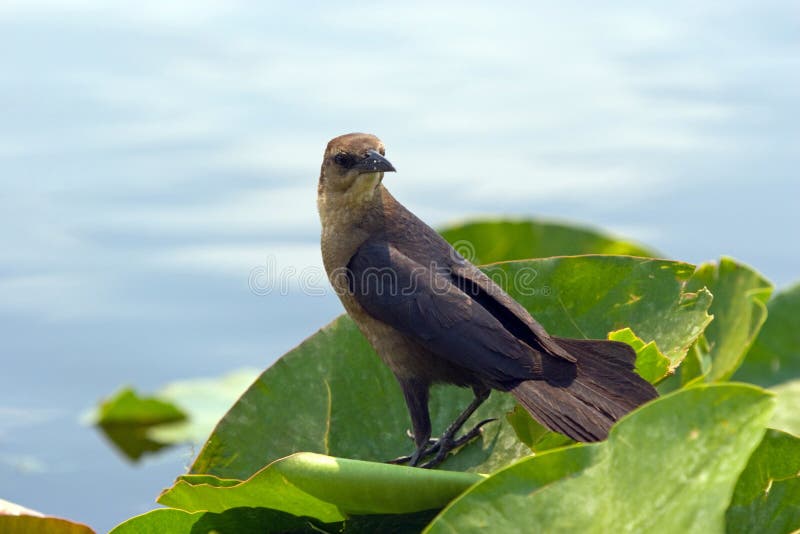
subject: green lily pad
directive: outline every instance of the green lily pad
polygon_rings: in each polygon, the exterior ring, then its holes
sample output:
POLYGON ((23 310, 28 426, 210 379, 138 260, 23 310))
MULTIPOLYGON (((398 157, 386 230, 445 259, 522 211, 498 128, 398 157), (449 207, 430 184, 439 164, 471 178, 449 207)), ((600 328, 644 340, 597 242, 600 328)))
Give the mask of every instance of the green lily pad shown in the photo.
POLYGON ((505 416, 508 422, 514 430, 518 439, 533 451, 537 453, 575 443, 568 437, 559 433, 551 431, 533 419, 529 413, 521 406, 518 404, 505 416))
POLYGON ((646 344, 653 340, 665 356, 669 358, 671 368, 677 368, 689 349, 711 320, 707 312, 712 300, 711 294, 703 288, 686 291, 685 286, 694 273, 695 266, 679 262, 618 256, 581 256, 564 258, 550 258, 526 262, 517 261, 487 266, 484 271, 521 304, 526 307, 551 334, 567 337, 604 340, 610 332, 630 327, 646 344))
POLYGON ((654 384, 656 384, 668 375, 670 366, 670 360, 660 352, 654 340, 646 343, 640 338, 629 328, 625 328, 608 334, 608 339, 627 343, 637 352, 636 363, 636 372, 643 378, 654 384))
POLYGON ((150 429, 161 425, 183 421, 187 416, 185 412, 171 402, 152 396, 141 396, 133 388, 125 387, 101 403, 95 414, 89 416, 111 444, 128 459, 137 461, 146 454, 156 452, 170 445, 153 439, 148 434, 150 429))
POLYGON ((194 443, 200 445, 209 435, 217 422, 259 374, 253 369, 242 369, 214 379, 194 379, 178 381, 169 384, 151 396, 142 396, 130 387, 124 388, 110 398, 103 401, 95 412, 88 415, 86 419, 97 426, 113 445, 129 459, 136 461, 146 454, 155 452, 176 443, 194 443))
POLYGON ((755 342, 735 375, 733 379, 753 383, 767 387, 791 380, 800 379, 800 283, 774 295, 767 305, 769 315, 755 342))
POLYGON ((770 391, 777 395, 777 406, 773 417, 770 424, 770 427, 788 432, 800 437, 800 380, 795 380, 770 388, 770 391))
POLYGON ((735 485, 751 454, 762 439, 774 402, 766 392, 753 386, 722 384, 688 388, 653 401, 623 419, 612 429, 608 441, 590 445, 582 445, 546 452, 500 471, 472 488, 446 508, 425 531, 429 533, 501 532, 678 532, 722 532, 725 512, 735 485))
POLYGON ((191 512, 200 511, 222 512, 228 509, 242 507, 261 507, 275 509, 295 515, 311 516, 324 522, 344 520, 348 515, 403 514, 441 508, 469 487, 483 478, 478 474, 420 469, 403 466, 338 458, 311 453, 297 453, 272 463, 247 480, 235 485, 217 485, 191 476, 180 479, 157 499, 161 504, 191 512))
MULTIPOLYGON (((408 414, 398 384, 348 317, 341 317, 298 346, 265 371, 220 422, 192 467, 192 472, 245 480, 271 461, 305 450, 344 458, 383 461, 411 452, 413 442, 404 434, 409 426, 408 414)), ((611 331, 630 326, 646 342, 654 340, 675 366, 708 322, 709 293, 684 294, 683 285, 695 268, 684 263, 628 257, 586 256, 527 261, 493 266, 486 272, 510 274, 503 286, 555 334, 603 338, 611 331), (537 274, 533 281, 541 287, 551 287, 551 295, 530 295, 524 277, 532 271, 537 274)), ((511 423, 503 416, 517 405, 510 395, 495 391, 467 425, 488 417, 500 418, 484 427, 483 436, 446 460, 442 468, 489 473, 531 453, 529 447, 519 441, 511 423)), ((431 410, 434 433, 442 431, 468 403, 472 392, 444 385, 432 391, 431 410)))
POLYGON ((125 387, 101 403, 96 418, 96 423, 102 425, 116 425, 120 424, 141 425, 152 425, 178 421, 186 419, 186 413, 172 403, 153 396, 141 396, 132 387, 125 387))
POLYGON ((738 533, 781 534, 794 531, 800 526, 800 440, 795 436, 772 430, 767 432, 759 446, 753 454, 738 481, 729 507, 726 513, 727 533, 738 533))
POLYGON ((193 513, 175 509, 158 509, 130 519, 112 530, 111 534, 183 534, 191 532, 205 533, 218 532, 223 534, 257 532, 263 534, 354 533, 390 532, 394 534, 418 534, 437 512, 430 511, 401 515, 378 515, 356 516, 340 522, 324 523, 314 518, 298 516, 266 508, 232 508, 221 513, 207 512, 197 512, 193 513))
POLYGON ((688 291, 698 290, 704 287, 712 292, 714 299, 709 311, 715 318, 706 329, 704 335, 709 351, 701 355, 700 359, 707 358, 709 364, 701 365, 699 372, 703 372, 703 368, 709 368, 704 377, 708 381, 716 381, 729 379, 739 366, 748 350, 755 340, 762 325, 767 318, 767 303, 773 288, 771 283, 754 270, 729 258, 722 257, 718 263, 711 262, 700 265, 688 285, 688 291))
POLYGON ((440 233, 447 240, 465 257, 477 265, 506 261, 571 255, 590 254, 623 255, 650 257, 657 255, 653 250, 628 241, 610 236, 598 230, 580 226, 547 221, 526 219, 528 220, 480 220, 444 228, 440 233))

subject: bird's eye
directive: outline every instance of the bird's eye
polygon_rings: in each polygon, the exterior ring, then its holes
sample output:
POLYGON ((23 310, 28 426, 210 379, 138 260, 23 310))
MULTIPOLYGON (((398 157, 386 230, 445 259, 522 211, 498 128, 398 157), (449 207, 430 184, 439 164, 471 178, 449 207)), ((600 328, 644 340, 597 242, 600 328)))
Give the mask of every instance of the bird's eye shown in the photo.
POLYGON ((351 155, 344 153, 338 153, 334 158, 334 162, 339 165, 345 168, 350 168, 355 163, 353 158, 351 155))

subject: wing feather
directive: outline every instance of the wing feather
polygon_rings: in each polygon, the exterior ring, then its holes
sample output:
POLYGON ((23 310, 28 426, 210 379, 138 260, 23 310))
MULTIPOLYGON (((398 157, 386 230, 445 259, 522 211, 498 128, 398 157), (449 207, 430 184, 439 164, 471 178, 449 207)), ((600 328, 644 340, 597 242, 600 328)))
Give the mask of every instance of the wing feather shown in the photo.
POLYGON ((355 299, 371 316, 414 338, 430 351, 447 360, 481 375, 499 385, 526 379, 538 379, 543 377, 542 354, 509 332, 501 321, 454 283, 448 273, 417 263, 384 241, 367 241, 349 261, 348 270, 350 288, 355 299))

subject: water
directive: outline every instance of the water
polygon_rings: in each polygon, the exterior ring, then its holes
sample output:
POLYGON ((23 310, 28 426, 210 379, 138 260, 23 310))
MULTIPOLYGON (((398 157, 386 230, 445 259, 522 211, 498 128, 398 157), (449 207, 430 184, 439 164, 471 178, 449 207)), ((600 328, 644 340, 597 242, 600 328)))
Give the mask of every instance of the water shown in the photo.
POLYGON ((277 269, 320 269, 315 183, 325 142, 350 130, 378 133, 398 171, 386 183, 400 200, 434 225, 477 215, 538 215, 594 224, 643 241, 672 257, 697 262, 728 254, 755 266, 780 286, 800 279, 800 257, 796 245, 800 130, 796 106, 800 82, 800 24, 791 2, 675 4, 659 7, 632 2, 594 7, 583 3, 490 5, 310 3, 279 6, 253 2, 4 1, 0 6, 0 265, 0 497, 46 512, 84 521, 101 530, 152 507, 155 496, 190 462, 193 451, 178 448, 134 466, 121 459, 93 430, 78 424, 82 412, 125 382, 150 391, 173 379, 217 375, 242 366, 265 366, 341 311, 334 297, 305 295, 293 283, 287 295, 258 296, 247 287, 250 270, 273 261, 277 269))

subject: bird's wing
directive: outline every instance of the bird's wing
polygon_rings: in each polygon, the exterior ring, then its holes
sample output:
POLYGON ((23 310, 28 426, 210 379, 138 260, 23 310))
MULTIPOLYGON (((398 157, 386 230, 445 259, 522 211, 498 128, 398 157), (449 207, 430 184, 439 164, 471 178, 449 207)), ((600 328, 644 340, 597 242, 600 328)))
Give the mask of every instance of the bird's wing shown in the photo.
POLYGON ((571 363, 576 363, 576 358, 554 340, 523 306, 508 295, 505 291, 474 265, 458 253, 444 238, 400 204, 385 189, 381 189, 387 209, 391 216, 386 218, 391 227, 392 242, 409 258, 425 263, 435 262, 440 266, 449 268, 449 274, 453 282, 475 300, 477 300, 509 330, 517 337, 532 347, 558 359, 571 363), (413 234, 409 235, 408 228, 413 228, 413 234))
POLYGON ((573 363, 577 361, 575 357, 569 353, 549 335, 545 329, 535 320, 525 308, 510 296, 483 272, 468 261, 464 260, 459 262, 452 262, 450 266, 455 283, 464 291, 478 300, 498 318, 518 338, 523 340, 531 346, 563 360, 573 363))
POLYGON ((544 378, 542 354, 509 331, 499 318, 457 285, 448 271, 440 272, 433 266, 423 265, 409 258, 387 242, 374 240, 363 244, 349 262, 347 274, 351 292, 358 303, 373 317, 412 337, 430 351, 455 364, 468 369, 500 384, 522 379, 544 378))

